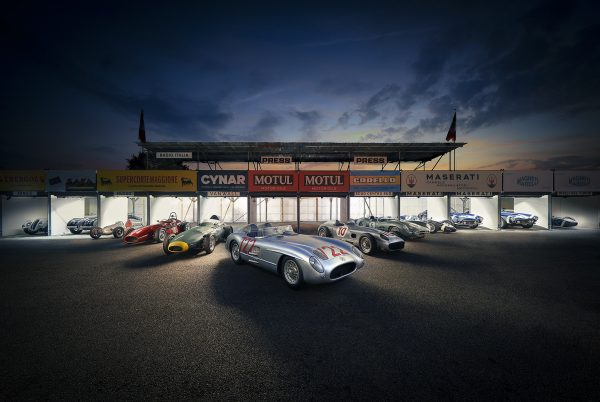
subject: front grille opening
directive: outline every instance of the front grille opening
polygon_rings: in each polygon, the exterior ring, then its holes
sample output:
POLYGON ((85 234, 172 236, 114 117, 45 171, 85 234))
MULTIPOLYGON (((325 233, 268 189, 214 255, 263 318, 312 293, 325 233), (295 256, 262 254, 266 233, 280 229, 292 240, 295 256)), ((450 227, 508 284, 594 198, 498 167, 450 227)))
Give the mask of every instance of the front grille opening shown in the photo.
POLYGON ((330 279, 336 279, 349 274, 353 272, 356 268, 356 264, 353 262, 348 262, 350 263, 345 263, 337 267, 332 271, 330 275, 330 279))
POLYGON ((170 246, 169 249, 171 251, 181 251, 183 250, 181 246, 170 246))
POLYGON ((397 242, 393 243, 390 243, 388 247, 389 247, 390 250, 396 250, 403 249, 404 247, 404 243, 402 242, 397 242))

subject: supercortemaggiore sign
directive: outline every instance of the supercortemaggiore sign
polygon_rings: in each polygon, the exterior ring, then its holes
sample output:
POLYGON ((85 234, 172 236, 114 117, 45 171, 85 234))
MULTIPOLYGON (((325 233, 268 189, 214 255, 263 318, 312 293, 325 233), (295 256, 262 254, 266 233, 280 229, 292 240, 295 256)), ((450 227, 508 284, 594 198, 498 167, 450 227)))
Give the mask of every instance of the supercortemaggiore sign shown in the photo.
POLYGON ((278 192, 298 192, 298 174, 294 171, 248 171, 248 190, 251 192, 261 193, 278 192))
POLYGON ((367 170, 361 171, 350 171, 350 192, 357 193, 372 193, 376 196, 380 193, 396 193, 400 192, 401 184, 399 171, 393 171, 367 170))
POLYGON ((347 193, 349 190, 349 171, 301 171, 299 174, 299 192, 334 193, 347 193))
POLYGON ((134 171, 124 170, 102 170, 97 172, 97 187, 99 192, 122 192, 126 191, 139 192, 197 192, 197 171, 179 170, 134 171))
POLYGON ((402 192, 406 194, 418 195, 430 193, 441 193, 479 195, 488 195, 491 193, 500 193, 502 189, 502 177, 500 171, 443 171, 414 171, 402 172, 402 192))
POLYGON ((513 193, 551 193, 553 190, 553 180, 552 171, 503 171, 503 191, 513 193))
POLYGON ((239 170, 222 170, 214 171, 208 170, 210 171, 198 171, 198 190, 203 193, 214 196, 217 194, 234 195, 248 192, 248 172, 239 170))

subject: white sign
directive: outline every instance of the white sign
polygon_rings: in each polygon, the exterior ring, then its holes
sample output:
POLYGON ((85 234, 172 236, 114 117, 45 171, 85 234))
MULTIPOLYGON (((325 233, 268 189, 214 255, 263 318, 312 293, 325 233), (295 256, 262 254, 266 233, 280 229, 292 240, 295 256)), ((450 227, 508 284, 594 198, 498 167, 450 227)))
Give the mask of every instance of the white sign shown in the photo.
POLYGON ((420 195, 424 193, 466 193, 477 194, 500 193, 502 184, 500 171, 440 171, 410 171, 402 172, 402 192, 409 195, 420 195))
POLYGON ((51 192, 83 192, 96 191, 96 170, 48 170, 46 176, 46 191, 51 192))
POLYGON ((192 159, 192 152, 157 152, 156 154, 156 158, 161 159, 192 159))
POLYGON ((553 190, 553 178, 552 171, 504 171, 503 176, 503 191, 512 193, 516 192, 531 193, 551 193, 553 190))
POLYGON ((263 155, 265 156, 261 156, 261 160, 260 163, 263 164, 287 164, 292 163, 292 156, 286 155, 263 155))
POLYGON ((555 171, 554 175, 555 185, 555 190, 558 192, 600 192, 600 171, 555 171))
POLYGON ((354 196, 361 197, 359 196, 366 197, 392 197, 394 196, 393 192, 378 192, 374 191, 376 192, 354 192, 354 196))
POLYGON ((387 157, 385 156, 354 156, 354 164, 386 164, 387 162, 387 157))
POLYGON ((232 192, 222 191, 224 192, 216 191, 208 191, 207 194, 208 197, 238 197, 240 196, 240 192, 232 192))

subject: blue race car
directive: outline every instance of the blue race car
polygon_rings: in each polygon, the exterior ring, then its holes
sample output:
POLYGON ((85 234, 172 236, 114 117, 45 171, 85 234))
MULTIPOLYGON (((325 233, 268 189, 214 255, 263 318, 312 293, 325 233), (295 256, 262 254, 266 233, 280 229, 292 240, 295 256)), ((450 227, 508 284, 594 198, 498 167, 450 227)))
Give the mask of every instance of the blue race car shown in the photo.
POLYGON ((467 212, 463 213, 452 212, 450 217, 455 226, 460 227, 467 227, 473 229, 477 228, 479 224, 483 223, 483 217, 479 216, 480 215, 471 214, 467 212))
POLYGON ((537 221, 538 217, 532 214, 513 212, 502 210, 501 213, 501 228, 503 229, 509 227, 520 226, 525 229, 531 228, 537 221))

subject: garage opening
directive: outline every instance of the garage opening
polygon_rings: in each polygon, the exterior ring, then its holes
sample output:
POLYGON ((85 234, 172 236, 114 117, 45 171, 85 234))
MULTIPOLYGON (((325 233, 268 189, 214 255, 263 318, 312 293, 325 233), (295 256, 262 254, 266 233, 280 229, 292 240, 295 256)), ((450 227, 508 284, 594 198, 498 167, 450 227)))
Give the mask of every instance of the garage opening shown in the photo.
POLYGON ((150 203, 149 207, 150 213, 150 223, 166 219, 168 219, 173 212, 175 214, 178 220, 192 222, 197 222, 197 206, 198 198, 195 196, 150 196, 150 203))
POLYGON ((600 226, 600 195, 593 196, 581 196, 559 197, 553 197, 552 202, 552 227, 559 229, 598 229, 600 226))
POLYGON ((1 210, 2 212, 1 223, 2 236, 10 236, 47 235, 48 200, 48 196, 36 197, 28 197, 3 195, 1 201, 1 210))
POLYGON ((459 227, 485 229, 499 229, 498 207, 499 198, 496 194, 495 196, 450 196, 450 213, 452 221, 459 227))
POLYGON ((50 195, 50 236, 89 233, 90 229, 97 225, 98 199, 96 196, 64 196, 50 195))
POLYGON ((398 201, 397 197, 365 197, 359 196, 359 197, 350 197, 350 216, 352 219, 356 219, 373 216, 377 217, 398 218, 398 201))
POLYGON ((550 207, 550 195, 534 196, 507 196, 503 195, 500 200, 501 211, 499 224, 501 229, 528 229, 532 228, 543 229, 549 229, 549 221, 548 219, 550 207))
POLYGON ((100 223, 102 227, 114 224, 120 221, 125 224, 129 219, 134 227, 138 227, 146 225, 147 209, 147 196, 116 196, 100 195, 101 216, 100 223))
POLYGON ((446 196, 425 197, 403 196, 400 201, 400 215, 405 217, 410 216, 430 219, 438 221, 441 221, 449 219, 448 214, 448 197, 446 196))
POLYGON ((199 221, 210 218, 213 215, 218 215, 224 222, 234 224, 246 223, 248 219, 248 198, 239 196, 223 197, 208 197, 200 196, 200 206, 199 221))

